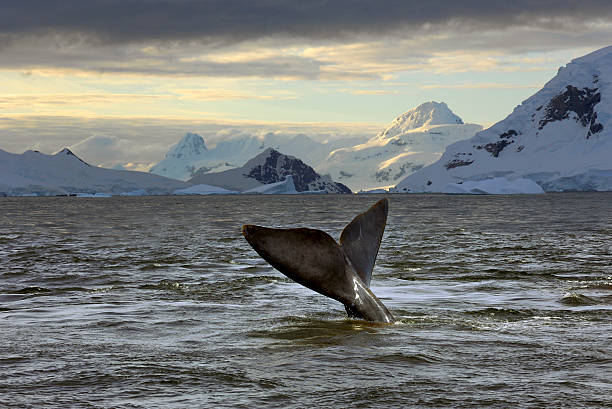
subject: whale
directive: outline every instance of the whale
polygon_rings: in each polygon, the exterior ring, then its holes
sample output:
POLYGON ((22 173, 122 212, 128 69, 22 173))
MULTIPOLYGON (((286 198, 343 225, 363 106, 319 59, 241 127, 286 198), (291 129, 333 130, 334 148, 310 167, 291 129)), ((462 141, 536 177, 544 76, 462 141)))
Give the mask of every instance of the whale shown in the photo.
POLYGON ((245 239, 256 252, 273 267, 292 280, 318 293, 338 301, 343 304, 349 317, 375 322, 388 323, 396 322, 393 315, 369 288, 373 270, 386 225, 388 210, 388 201, 385 197, 373 205, 366 211, 356 216, 342 231, 338 242, 325 232, 320 230, 302 227, 298 228, 272 228, 246 224, 242 226, 242 233, 245 239))

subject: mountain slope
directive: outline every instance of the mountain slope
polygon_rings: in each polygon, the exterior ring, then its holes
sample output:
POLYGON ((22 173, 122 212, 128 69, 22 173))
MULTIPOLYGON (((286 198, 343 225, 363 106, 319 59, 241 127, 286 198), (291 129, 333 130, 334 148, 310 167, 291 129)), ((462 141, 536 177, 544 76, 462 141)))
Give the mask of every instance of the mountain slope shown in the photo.
POLYGON ((469 138, 482 129, 480 125, 466 124, 443 103, 433 102, 426 102, 399 116, 382 131, 365 143, 348 148, 334 150, 316 169, 319 173, 329 174, 335 179, 347 184, 354 190, 393 185, 403 178, 438 159, 446 146, 459 140, 469 138))
POLYGON ((198 164, 205 159, 208 150, 204 141, 200 135, 193 133, 187 133, 180 141, 169 150, 164 159, 150 169, 150 173, 177 179, 184 179, 186 175, 191 175, 199 168, 198 164))
POLYGON ((201 173, 218 172, 239 167, 244 163, 268 148, 272 148, 293 155, 298 155, 309 163, 320 163, 333 149, 355 143, 355 138, 331 141, 326 143, 319 143, 302 134, 289 135, 271 132, 260 135, 249 134, 220 141, 213 149, 208 149, 204 140, 200 135, 189 133, 170 149, 165 158, 150 169, 151 173, 183 180, 187 180, 194 176, 197 171, 201 173))
POLYGON ((470 139, 449 146, 439 161, 402 180, 397 186, 398 191, 427 192, 440 192, 450 183, 481 180, 497 177, 509 179, 526 178, 535 181, 547 191, 580 190, 612 190, 612 47, 607 47, 573 61, 559 71, 542 89, 518 106, 508 117, 470 139))
POLYGON ((188 187, 187 183, 141 172, 107 169, 92 166, 81 160, 67 148, 53 155, 48 155, 35 151, 30 150, 20 155, 6 152, 0 149, 0 192, 10 195, 15 195, 35 193, 41 195, 65 194, 82 192, 87 193, 103 193, 118 194, 143 189, 149 194, 165 194, 177 189, 188 187))
POLYGON ((229 190, 244 191, 268 184, 284 181, 287 175, 292 175, 296 191, 300 192, 326 190, 330 193, 351 193, 350 189, 340 183, 335 183, 328 177, 323 177, 316 173, 312 168, 293 156, 285 155, 269 147, 257 156, 251 159, 242 167, 221 172, 212 173, 198 172, 188 182, 195 184, 207 184, 222 187, 229 190))

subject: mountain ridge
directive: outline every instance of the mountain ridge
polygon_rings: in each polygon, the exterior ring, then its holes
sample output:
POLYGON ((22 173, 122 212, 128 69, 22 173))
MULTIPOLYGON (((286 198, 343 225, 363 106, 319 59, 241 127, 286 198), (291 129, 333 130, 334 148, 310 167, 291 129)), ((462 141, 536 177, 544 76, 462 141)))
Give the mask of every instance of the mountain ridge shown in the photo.
POLYGON ((453 142, 470 137, 483 128, 479 125, 463 123, 462 119, 451 111, 445 102, 428 101, 398 116, 381 131, 364 143, 346 148, 342 148, 332 151, 316 170, 322 173, 330 174, 333 178, 349 185, 353 190, 378 188, 384 186, 392 186, 408 175, 437 160, 446 146, 453 142))
POLYGON ((47 155, 38 151, 29 150, 21 154, 10 153, 0 149, 0 193, 7 195, 19 195, 28 194, 47 195, 89 193, 123 194, 138 190, 143 190, 150 194, 167 194, 177 189, 189 186, 187 183, 143 172, 108 169, 92 166, 77 156, 69 148, 65 148, 52 155, 47 155))
POLYGON ((509 179, 526 178, 534 181, 547 191, 582 190, 612 190, 612 94, 612 47, 607 47, 571 61, 558 70, 557 74, 538 91, 519 105, 504 119, 469 139, 451 144, 446 150, 439 161, 403 179, 395 188, 400 191, 427 192, 443 191, 447 184, 501 177, 509 179))
POLYGON ((291 175, 297 192, 314 191, 321 191, 325 190, 330 193, 351 193, 350 189, 341 183, 333 182, 331 178, 319 175, 314 169, 296 157, 284 154, 272 148, 268 148, 245 163, 242 167, 214 173, 198 172, 188 181, 194 185, 205 184, 219 186, 229 190, 244 191, 268 184, 285 181, 286 176, 291 175))

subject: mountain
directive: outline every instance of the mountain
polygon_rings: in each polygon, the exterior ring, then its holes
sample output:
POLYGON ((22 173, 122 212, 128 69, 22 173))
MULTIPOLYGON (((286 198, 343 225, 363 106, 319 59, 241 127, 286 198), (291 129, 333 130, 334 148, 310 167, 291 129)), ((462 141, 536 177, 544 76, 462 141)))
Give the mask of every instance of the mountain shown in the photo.
POLYGON ((469 138, 482 129, 480 125, 466 124, 442 102, 426 102, 399 116, 382 131, 365 143, 351 147, 334 150, 316 169, 320 173, 329 174, 336 180, 342 181, 355 190, 394 185, 404 177, 437 160, 446 146, 459 140, 469 138))
POLYGON ((222 187, 226 189, 241 192, 265 185, 284 181, 288 175, 292 175, 292 180, 297 192, 325 190, 330 193, 351 193, 350 189, 341 183, 335 183, 328 177, 323 177, 316 173, 314 169, 295 157, 283 154, 272 148, 268 148, 250 160, 242 167, 214 173, 207 173, 200 170, 188 181, 194 185, 205 184, 222 187))
POLYGON ((183 180, 187 180, 194 176, 196 172, 202 173, 217 172, 239 167, 247 161, 268 148, 273 148, 294 155, 298 155, 309 163, 318 163, 326 158, 329 152, 339 147, 355 143, 355 138, 335 140, 325 143, 316 142, 304 134, 287 135, 275 132, 269 132, 261 135, 245 134, 218 142, 214 148, 208 149, 204 140, 201 136, 193 133, 188 133, 175 145, 169 150, 164 159, 150 169, 151 173, 183 180))
POLYGON ((443 192, 448 184, 499 178, 510 180, 525 178, 536 182, 546 191, 577 191, 612 190, 612 45, 572 61, 564 67, 539 91, 516 107, 508 117, 470 139, 458 142, 448 147, 441 158, 435 163, 403 179, 395 188, 401 192, 443 192))
POLYGON ((204 140, 200 135, 193 133, 187 133, 179 142, 171 148, 162 161, 155 165, 150 169, 150 173, 156 174, 176 179, 187 179, 200 167, 199 164, 206 159, 208 151, 204 140))
POLYGON ((46 195, 81 193, 101 193, 118 194, 141 190, 149 194, 166 194, 178 189, 188 187, 187 183, 141 172, 107 169, 91 166, 73 154, 70 150, 66 148, 53 155, 48 155, 35 151, 29 150, 21 154, 15 154, 0 150, 0 194, 13 195, 33 194, 46 195))

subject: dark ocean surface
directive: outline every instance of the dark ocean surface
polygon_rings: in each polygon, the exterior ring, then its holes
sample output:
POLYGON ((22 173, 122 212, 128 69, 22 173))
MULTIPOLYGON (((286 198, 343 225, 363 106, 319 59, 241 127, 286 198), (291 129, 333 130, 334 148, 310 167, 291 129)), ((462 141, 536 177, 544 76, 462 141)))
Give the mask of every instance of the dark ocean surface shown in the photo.
POLYGON ((612 193, 568 193, 525 196, 390 195, 389 220, 373 276, 372 289, 399 321, 391 326, 347 319, 343 306, 290 281, 272 268, 251 249, 239 232, 243 223, 282 227, 305 226, 322 229, 337 238, 345 224, 381 197, 367 195, 60 198, 0 198, 0 408, 77 408, 256 407, 283 408, 334 407, 338 408, 443 407, 612 407, 612 193))

